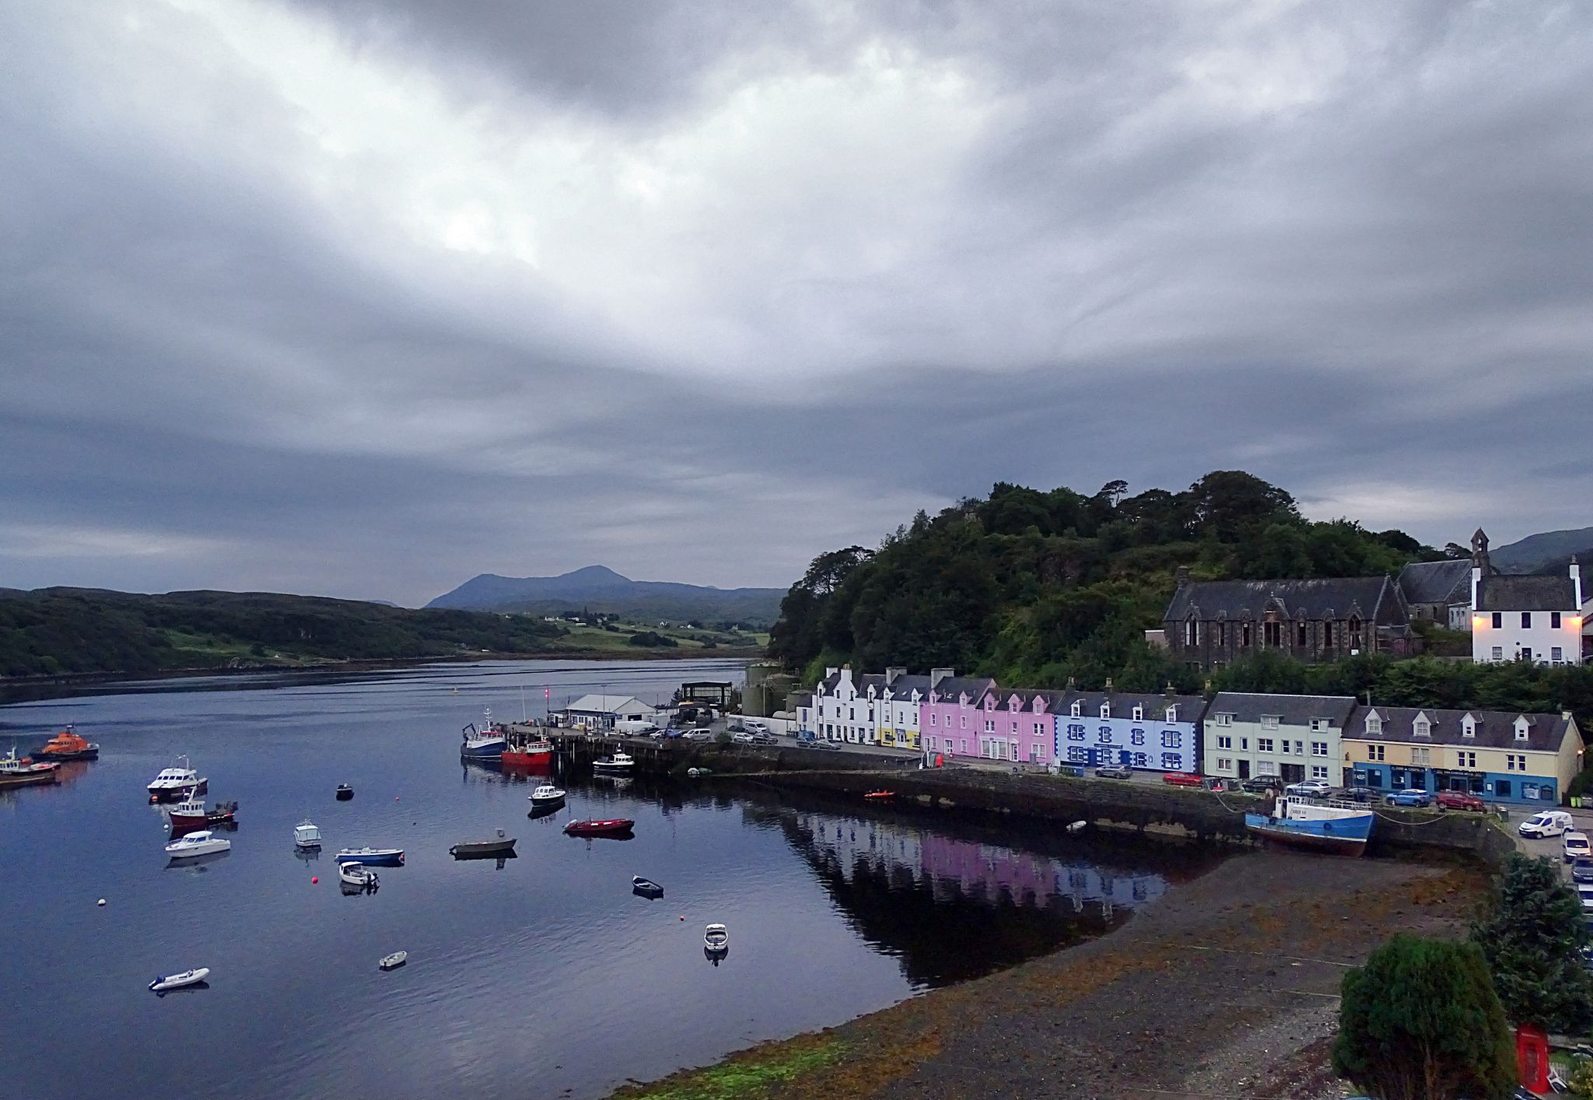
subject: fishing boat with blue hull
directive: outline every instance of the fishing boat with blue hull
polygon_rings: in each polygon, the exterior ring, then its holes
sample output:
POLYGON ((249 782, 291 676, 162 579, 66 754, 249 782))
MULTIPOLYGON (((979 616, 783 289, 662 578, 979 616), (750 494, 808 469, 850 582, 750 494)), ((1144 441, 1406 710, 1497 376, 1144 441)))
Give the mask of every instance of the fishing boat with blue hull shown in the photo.
POLYGON ((474 722, 463 727, 460 754, 463 759, 475 761, 501 761, 508 744, 508 732, 506 727, 493 721, 490 708, 485 711, 482 729, 478 730, 474 722))
POLYGON ((1375 815, 1361 804, 1312 799, 1308 797, 1289 795, 1277 798, 1272 815, 1247 813, 1245 819, 1247 829, 1254 834, 1288 845, 1347 855, 1363 854, 1370 835, 1375 815))

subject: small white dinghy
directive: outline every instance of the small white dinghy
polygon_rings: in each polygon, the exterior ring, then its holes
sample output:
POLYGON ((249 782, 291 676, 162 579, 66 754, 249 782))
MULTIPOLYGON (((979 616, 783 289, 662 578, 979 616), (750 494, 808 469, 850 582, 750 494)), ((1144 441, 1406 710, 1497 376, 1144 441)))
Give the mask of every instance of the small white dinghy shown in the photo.
POLYGON ((359 863, 345 863, 339 865, 339 875, 340 881, 343 886, 359 889, 369 892, 373 892, 379 888, 379 878, 377 874, 359 863))
POLYGON ((383 971, 393 970, 404 965, 407 961, 407 951, 397 951, 382 958, 379 962, 379 969, 383 971))
POLYGON ((720 922, 706 925, 704 939, 705 951, 711 954, 723 954, 728 952, 728 932, 726 926, 720 922))
POLYGON ((321 833, 318 826, 306 819, 294 827, 294 842, 296 847, 302 849, 320 848, 322 841, 321 833))
POLYGON ((209 830, 190 833, 164 846, 167 855, 173 860, 178 860, 229 851, 231 843, 228 839, 216 836, 209 830))
POLYGON ((204 982, 210 972, 209 967, 200 967, 179 973, 156 978, 150 984, 148 988, 152 991, 159 993, 195 985, 204 982))

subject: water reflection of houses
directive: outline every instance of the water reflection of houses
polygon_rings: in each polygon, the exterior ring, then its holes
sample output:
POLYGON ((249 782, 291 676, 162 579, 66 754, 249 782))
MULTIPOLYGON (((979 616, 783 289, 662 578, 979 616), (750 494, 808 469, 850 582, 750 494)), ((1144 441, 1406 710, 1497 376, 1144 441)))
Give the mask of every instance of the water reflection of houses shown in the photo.
POLYGON ((933 832, 893 821, 787 810, 780 823, 793 847, 811 864, 836 901, 870 940, 903 958, 909 978, 925 986, 968 978, 1119 925, 1133 908, 1162 896, 1168 881, 1161 875, 933 832))

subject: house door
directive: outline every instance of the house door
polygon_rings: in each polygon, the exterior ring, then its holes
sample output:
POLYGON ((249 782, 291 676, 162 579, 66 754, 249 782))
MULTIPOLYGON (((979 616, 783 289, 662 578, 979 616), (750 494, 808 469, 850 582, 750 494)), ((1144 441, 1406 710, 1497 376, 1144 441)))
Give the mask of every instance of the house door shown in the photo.
POLYGON ((1100 763, 1099 752, 1096 747, 1089 747, 1087 750, 1087 760, 1088 766, 1092 767, 1096 766, 1100 763))
POLYGON ((1284 764, 1281 767, 1281 777, 1285 783, 1290 784, 1303 781, 1305 777, 1305 769, 1304 765, 1284 764))
POLYGON ((1250 778, 1250 761, 1242 759, 1238 761, 1238 778, 1242 780, 1250 778))

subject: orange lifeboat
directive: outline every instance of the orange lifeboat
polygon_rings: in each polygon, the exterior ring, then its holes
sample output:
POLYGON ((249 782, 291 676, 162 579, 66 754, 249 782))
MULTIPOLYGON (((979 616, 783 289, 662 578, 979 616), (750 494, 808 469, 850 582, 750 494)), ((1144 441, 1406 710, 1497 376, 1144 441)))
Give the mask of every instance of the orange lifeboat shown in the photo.
POLYGON ((77 734, 72 726, 68 725, 65 729, 54 736, 42 747, 32 754, 40 760, 90 760, 97 759, 99 752, 99 745, 91 742, 77 734))

